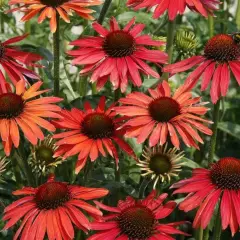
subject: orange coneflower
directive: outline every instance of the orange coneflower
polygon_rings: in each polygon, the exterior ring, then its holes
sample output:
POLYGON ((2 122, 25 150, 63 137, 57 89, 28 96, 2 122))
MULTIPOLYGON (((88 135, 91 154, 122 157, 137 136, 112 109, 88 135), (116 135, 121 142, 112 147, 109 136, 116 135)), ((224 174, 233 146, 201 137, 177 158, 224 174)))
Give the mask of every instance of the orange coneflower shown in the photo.
MULTIPOLYGON (((5 71, 9 78, 15 86, 20 79, 32 78, 33 79, 39 79, 39 76, 37 74, 30 70, 25 68, 22 64, 26 65, 27 66, 36 66, 38 65, 34 65, 34 62, 42 59, 43 58, 39 55, 34 53, 22 51, 19 47, 11 45, 20 41, 21 41, 28 36, 26 33, 25 35, 13 37, 3 42, 0 41, 0 65, 5 71)), ((3 74, 1 69, 0 72, 0 90, 5 91, 6 91, 6 79, 3 74)))
POLYGON ((103 2, 99 0, 10 0, 8 5, 23 4, 16 8, 10 10, 9 12, 17 11, 18 10, 22 10, 26 13, 21 20, 23 21, 27 21, 35 16, 35 15, 40 14, 38 18, 38 23, 42 23, 46 18, 50 18, 50 26, 51 32, 55 32, 57 28, 57 14, 66 22, 70 22, 68 15, 71 15, 72 11, 73 11, 78 15, 83 18, 90 20, 94 19, 90 14, 95 11, 87 8, 87 7, 92 6, 99 5, 103 2))
POLYGON ((54 157, 62 156, 65 158, 78 154, 78 159, 75 171, 77 173, 84 167, 89 157, 93 162, 101 155, 105 156, 109 154, 114 158, 117 165, 119 158, 115 144, 116 144, 127 153, 135 158, 135 155, 131 147, 124 141, 123 136, 125 129, 118 129, 122 124, 124 118, 117 117, 112 106, 105 111, 105 97, 101 97, 97 108, 93 110, 89 102, 84 103, 85 111, 75 108, 71 109, 71 111, 66 110, 62 110, 61 114, 64 118, 54 122, 57 127, 68 131, 60 133, 54 135, 53 138, 62 139, 55 143, 59 147, 56 151, 54 157))
POLYGON ((208 135, 212 135, 212 131, 202 123, 211 123, 211 122, 200 117, 200 116, 205 114, 209 110, 200 103, 200 97, 192 98, 192 93, 185 91, 185 86, 181 86, 171 97, 171 90, 169 84, 165 81, 155 89, 149 89, 150 96, 140 92, 133 92, 118 101, 123 105, 115 108, 116 112, 130 118, 123 126, 127 127, 126 136, 131 137, 136 137, 138 143, 142 143, 149 138, 149 145, 154 146, 158 144, 163 145, 166 141, 168 136, 170 136, 171 141, 174 146, 179 149, 180 144, 179 137, 180 136, 184 143, 188 146, 199 148, 196 142, 204 143, 197 131, 198 130, 208 135))
POLYGON ((68 184, 64 182, 55 181, 54 176, 50 176, 47 182, 36 188, 28 187, 13 192, 14 195, 28 195, 24 197, 12 203, 12 204, 5 208, 3 219, 8 221, 3 229, 8 229, 17 223, 21 219, 23 219, 20 226, 13 239, 30 240, 38 239, 39 240, 43 240, 45 235, 47 235, 49 240, 58 239, 69 240, 74 238, 74 231, 73 224, 78 228, 84 231, 89 230, 89 219, 83 214, 82 210, 86 211, 89 215, 94 217, 102 215, 101 211, 84 201, 103 197, 108 194, 108 190, 101 188, 89 188, 78 186, 68 184))
POLYGON ((10 92, 6 92, 0 93, 0 136, 3 142, 5 154, 8 156, 10 153, 13 144, 17 148, 19 145, 20 138, 19 133, 19 128, 21 129, 27 139, 34 145, 36 145, 38 139, 43 140, 44 136, 39 126, 44 128, 50 131, 55 131, 55 127, 50 123, 42 118, 47 117, 52 117, 57 118, 61 117, 57 112, 61 112, 61 108, 52 104, 61 101, 61 99, 56 97, 44 97, 37 99, 32 99, 49 90, 38 91, 43 82, 39 81, 31 86, 27 91, 25 88, 25 80, 20 80, 16 85, 16 93, 10 92))

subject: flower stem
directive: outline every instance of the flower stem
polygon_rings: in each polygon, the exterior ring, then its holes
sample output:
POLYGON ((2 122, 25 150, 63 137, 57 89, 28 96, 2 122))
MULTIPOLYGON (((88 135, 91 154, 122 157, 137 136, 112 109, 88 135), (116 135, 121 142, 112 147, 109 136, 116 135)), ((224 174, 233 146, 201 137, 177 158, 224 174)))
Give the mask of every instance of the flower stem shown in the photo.
POLYGON ((18 188, 20 188, 24 185, 20 182, 22 182, 21 179, 22 179, 20 171, 20 168, 17 160, 15 156, 14 155, 16 154, 14 154, 11 159, 12 168, 13 170, 16 182, 18 188))
POLYGON ((220 240, 221 238, 222 229, 221 224, 221 218, 220 211, 220 207, 219 207, 217 216, 214 229, 213 238, 215 240, 220 240))
POLYGON ((30 21, 26 21, 28 22, 25 22, 24 27, 25 33, 31 34, 31 25, 30 21))
POLYGON ((112 1, 113 0, 105 0, 99 16, 98 20, 97 20, 99 24, 102 24, 109 8, 112 1))
MULTIPOLYGON (((168 22, 167 35, 167 42, 166 51, 168 55, 168 63, 171 64, 172 62, 173 49, 174 45, 175 30, 176 24, 176 20, 172 20, 174 21, 170 21, 168 22)), ((163 78, 161 79, 168 80, 169 77, 169 73, 164 73, 162 77, 163 78)))
POLYGON ((120 88, 119 88, 115 90, 114 93, 114 101, 117 102, 121 97, 121 92, 120 88))
POLYGON ((203 240, 209 240, 209 230, 207 227, 205 231, 204 230, 203 240))
POLYGON ((77 232, 75 240, 85 240, 84 234, 82 230, 78 230, 78 232, 77 232))
POLYGON ((115 180, 116 182, 120 182, 121 177, 120 168, 120 164, 118 164, 118 169, 116 164, 115 173, 115 180))
POLYGON ((220 106, 220 98, 214 106, 213 115, 213 122, 214 122, 212 127, 212 131, 213 133, 211 137, 209 152, 208 160, 209 164, 213 163, 214 155, 216 147, 217 137, 217 131, 219 118, 220 106))
POLYGON ((22 166, 27 179, 28 185, 31 186, 35 186, 35 183, 33 174, 30 167, 29 166, 27 159, 25 156, 23 156, 19 150, 20 149, 16 149, 14 155, 19 165, 20 165, 20 167, 22 162, 22 166))
POLYGON ((239 29, 240 27, 240 0, 238 0, 238 3, 236 13, 236 23, 239 29))
POLYGON ((57 28, 55 33, 53 33, 53 46, 54 64, 54 94, 55 96, 59 96, 59 92, 60 86, 59 88, 60 80, 59 82, 60 75, 59 71, 60 57, 60 45, 59 28, 59 16, 57 13, 56 18, 56 22, 57 28))
POLYGON ((98 90, 97 92, 97 88, 96 83, 93 83, 92 86, 92 92, 93 96, 95 94, 97 94, 98 90))
POLYGON ((209 34, 209 36, 210 38, 214 36, 214 21, 213 16, 209 15, 208 20, 209 34))
POLYGON ((141 183, 139 187, 139 199, 143 199, 145 196, 145 191, 147 188, 147 187, 151 180, 150 180, 145 177, 144 177, 142 182, 141 183))
MULTIPOLYGON (((118 163, 118 169, 116 164, 115 171, 115 180, 116 182, 120 182, 121 173, 120 170, 120 163, 118 163)), ((116 104, 121 97, 121 92, 120 88, 119 88, 115 90, 114 93, 114 101, 116 104)), ((118 154, 120 151, 120 150, 118 146, 117 147, 118 154)), ((119 157, 120 159, 120 156, 119 157)))
POLYGON ((176 20, 172 20, 174 21, 170 21, 168 22, 167 39, 167 43, 166 50, 168 54, 168 62, 171 63, 172 63, 173 48, 174 42, 175 32, 176 20))
POLYGON ((85 96, 87 92, 87 80, 86 76, 80 76, 79 81, 79 92, 80 96, 85 96))
POLYGON ((203 229, 201 228, 200 227, 197 231, 197 235, 196 240, 203 240, 203 229))
POLYGON ((3 12, 0 12, 0 33, 3 34, 4 32, 4 18, 3 20, 4 15, 3 12))

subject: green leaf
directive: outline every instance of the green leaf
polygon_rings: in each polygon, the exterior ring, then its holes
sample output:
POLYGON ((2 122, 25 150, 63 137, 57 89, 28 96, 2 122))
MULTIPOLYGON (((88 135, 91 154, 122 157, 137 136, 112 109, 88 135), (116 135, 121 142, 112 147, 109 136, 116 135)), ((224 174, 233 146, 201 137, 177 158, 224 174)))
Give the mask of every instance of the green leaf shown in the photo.
POLYGON ((72 94, 73 98, 76 98, 77 97, 72 87, 71 83, 69 79, 70 79, 70 77, 66 68, 66 64, 65 62, 64 67, 66 77, 64 81, 63 80, 64 83, 67 87, 71 94, 72 94))
POLYGON ((238 139, 240 139, 240 125, 230 122, 221 122, 218 124, 218 128, 222 131, 238 139))
POLYGON ((193 161, 192 160, 185 157, 183 157, 182 160, 184 162, 182 166, 194 169, 195 168, 201 168, 201 166, 197 163, 193 161))
POLYGON ((118 21, 124 21, 122 22, 126 21, 126 22, 133 18, 134 17, 136 17, 136 21, 139 22, 141 22, 147 24, 152 23, 157 24, 158 22, 157 20, 153 19, 151 15, 143 12, 138 12, 128 11, 130 12, 125 12, 119 15, 118 16, 118 21))

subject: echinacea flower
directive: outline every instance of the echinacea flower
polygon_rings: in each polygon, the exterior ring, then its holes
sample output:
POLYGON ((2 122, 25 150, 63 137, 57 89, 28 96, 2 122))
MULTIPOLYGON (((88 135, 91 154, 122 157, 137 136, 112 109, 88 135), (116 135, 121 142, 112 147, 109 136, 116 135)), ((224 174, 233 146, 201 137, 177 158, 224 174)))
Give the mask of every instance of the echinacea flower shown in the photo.
POLYGON ((190 10, 195 11, 199 13, 204 17, 208 17, 208 13, 209 14, 213 15, 213 11, 217 10, 217 5, 221 2, 218 0, 165 0, 161 0, 157 1, 153 0, 128 0, 127 5, 128 7, 132 7, 135 9, 133 10, 138 10, 142 8, 148 8, 149 11, 152 8, 154 8, 153 13, 153 18, 158 18, 163 15, 167 10, 168 12, 169 20, 174 20, 178 14, 184 15, 185 10, 187 6, 190 10))
POLYGON ((137 139, 138 144, 142 143, 149 138, 149 146, 151 147, 158 144, 163 145, 166 141, 168 136, 170 136, 171 141, 174 146, 179 149, 180 144, 179 135, 183 141, 188 147, 192 146, 198 149, 199 148, 195 141, 203 143, 202 139, 199 135, 197 130, 204 133, 204 134, 211 135, 212 131, 202 123, 211 123, 211 122, 200 117, 200 116, 205 114, 209 109, 201 105, 205 104, 200 102, 201 97, 192 98, 192 94, 184 90, 185 86, 181 86, 171 97, 171 90, 168 82, 163 81, 163 83, 158 85, 157 89, 148 89, 150 96, 147 95, 141 92, 134 92, 129 94, 124 98, 122 98, 118 101, 123 105, 114 108, 118 114, 129 117, 129 120, 122 126, 126 127, 126 132, 125 136, 138 138, 137 139))
POLYGON ((96 0, 11 0, 7 3, 11 6, 12 5, 20 4, 20 6, 12 9, 7 12, 13 12, 19 10, 24 11, 26 14, 22 17, 21 21, 25 22, 29 20, 38 14, 39 14, 38 23, 42 23, 46 18, 50 18, 50 26, 51 32, 55 32, 57 28, 57 17, 60 16, 65 22, 69 23, 70 21, 69 16, 74 12, 79 16, 85 19, 90 20, 94 19, 90 14, 94 12, 94 10, 88 8, 88 7, 102 4, 102 1, 96 0))
POLYGON ((101 35, 99 36, 87 36, 74 41, 69 44, 79 47, 79 49, 69 51, 68 54, 74 57, 73 64, 84 65, 84 67, 80 72, 80 74, 92 73, 90 82, 97 82, 97 87, 99 91, 109 79, 115 89, 121 88, 121 92, 125 92, 128 85, 128 81, 132 82, 134 86, 141 86, 142 82, 140 72, 146 75, 150 75, 156 78, 159 78, 159 74, 150 67, 146 62, 146 61, 161 65, 167 62, 167 54, 158 50, 152 50, 145 48, 151 46, 163 46, 165 43, 161 41, 154 40, 148 35, 140 35, 146 25, 142 24, 135 24, 135 19, 133 18, 122 30, 119 26, 115 18, 113 16, 110 21, 110 27, 109 31, 96 22, 92 25, 95 31, 101 35))
POLYGON ((18 221, 22 219, 22 222, 13 239, 28 240, 43 240, 46 234, 49 240, 58 239, 69 240, 74 238, 74 231, 73 224, 78 228, 84 231, 89 230, 89 219, 83 214, 82 210, 86 211, 90 216, 95 217, 102 215, 101 211, 85 201, 103 197, 108 194, 108 190, 101 188, 90 188, 73 185, 69 185, 64 182, 55 181, 54 176, 51 176, 46 183, 43 184, 36 188, 29 187, 25 187, 20 190, 14 191, 12 195, 26 195, 26 196, 14 202, 5 208, 4 213, 3 220, 7 222, 3 229, 6 230, 15 225, 18 221))
POLYGON ((210 93, 213 104, 217 102, 220 96, 226 96, 228 89, 230 81, 230 74, 232 72, 240 86, 240 48, 238 43, 234 39, 231 35, 223 34, 218 34, 210 39, 205 46, 204 53, 203 55, 195 56, 173 64, 169 65, 164 68, 164 71, 173 74, 185 71, 192 68, 192 67, 197 66, 195 70, 188 76, 185 82, 186 89, 190 89, 194 87, 202 75, 201 91, 205 91, 212 80, 210 93))
POLYGON ((48 90, 42 90, 38 91, 42 84, 41 80, 34 84, 26 90, 25 87, 25 80, 21 80, 16 83, 16 93, 10 92, 0 93, 0 136, 3 142, 5 154, 9 157, 11 150, 13 144, 15 148, 18 148, 20 139, 19 129, 21 129, 24 135, 33 145, 37 144, 38 139, 43 140, 44 136, 40 128, 39 127, 45 128, 49 131, 55 131, 55 127, 51 123, 44 119, 46 117, 60 118, 61 117, 57 112, 61 112, 61 108, 53 104, 59 102, 63 99, 55 97, 47 97, 35 98, 43 93, 50 91, 48 90))
POLYGON ((0 158, 0 182, 1 180, 1 176, 4 171, 5 173, 6 167, 8 163, 6 160, 6 157, 2 157, 4 158, 0 158))
POLYGON ((77 174, 85 165, 89 156, 91 161, 95 161, 100 155, 106 156, 107 153, 111 155, 115 160, 117 165, 119 160, 117 150, 114 144, 114 142, 122 149, 132 156, 135 157, 134 153, 130 146, 123 140, 124 129, 117 130, 122 124, 123 118, 116 117, 116 114, 113 110, 113 106, 105 110, 105 97, 102 96, 96 109, 93 110, 89 102, 85 102, 84 107, 85 111, 75 108, 71 109, 71 111, 66 110, 62 110, 62 114, 63 118, 58 121, 54 121, 55 126, 68 131, 56 134, 52 137, 57 139, 62 138, 55 144, 59 147, 53 156, 57 157, 63 155, 63 159, 78 154, 78 159, 75 171, 77 174))
POLYGON ((54 157, 54 154, 58 147, 58 146, 55 145, 55 141, 52 137, 52 135, 48 135, 48 136, 43 139, 45 140, 39 141, 37 145, 32 145, 31 148, 31 153, 29 157, 29 163, 32 168, 32 171, 39 175, 39 176, 44 175, 46 176, 50 173, 51 169, 62 163, 62 159, 61 156, 57 157, 54 157))
POLYGON ((94 201, 99 208, 110 212, 110 214, 99 218, 101 219, 92 223, 91 224, 91 229, 94 230, 101 231, 88 238, 88 240, 119 239, 123 240, 134 239, 142 240, 173 239, 171 236, 176 234, 189 235, 177 229, 176 227, 185 222, 162 223, 158 222, 171 214, 177 205, 174 201, 170 201, 165 204, 162 203, 168 196, 166 193, 156 196, 156 191, 152 191, 145 199, 141 200, 136 200, 131 197, 127 197, 125 201, 120 200, 117 207, 113 207, 107 206, 97 201, 94 201))
MULTIPOLYGON (((21 79, 25 79, 26 81, 26 77, 28 77, 34 79, 39 79, 38 75, 32 71, 27 69, 23 66, 23 64, 27 66, 38 66, 33 63, 43 58, 40 55, 33 53, 20 50, 18 46, 14 46, 10 44, 16 43, 23 40, 23 39, 27 37, 27 33, 26 35, 14 37, 7 40, 3 42, 0 41, 0 64, 1 66, 5 71, 7 75, 14 85, 21 79)), ((3 74, 1 69, 0 72, 0 87, 1 91, 6 91, 6 79, 3 74)))
POLYGON ((156 185, 159 181, 163 182, 166 181, 170 182, 171 178, 172 177, 176 177, 179 173, 184 162, 181 160, 184 155, 182 151, 178 153, 176 148, 169 148, 168 150, 167 144, 164 146, 156 146, 152 148, 147 147, 143 150, 143 154, 144 160, 139 160, 138 166, 140 166, 142 173, 143 171, 142 176, 146 177, 150 176, 151 180, 155 181, 154 182, 153 187, 155 190, 156 185))
POLYGON ((194 228, 201 228, 205 229, 208 225, 213 215, 214 211, 217 207, 218 202, 220 205, 222 228, 224 231, 229 225, 233 236, 239 230, 240 224, 240 214, 239 210, 240 206, 240 160, 232 157, 227 157, 219 160, 219 161, 212 165, 210 169, 205 169, 201 168, 193 170, 193 176, 188 179, 179 181, 178 183, 173 184, 171 188, 178 188, 174 192, 174 194, 180 193, 178 194, 188 193, 187 197, 179 205, 180 210, 187 212, 199 207, 194 220, 193 225, 194 228))

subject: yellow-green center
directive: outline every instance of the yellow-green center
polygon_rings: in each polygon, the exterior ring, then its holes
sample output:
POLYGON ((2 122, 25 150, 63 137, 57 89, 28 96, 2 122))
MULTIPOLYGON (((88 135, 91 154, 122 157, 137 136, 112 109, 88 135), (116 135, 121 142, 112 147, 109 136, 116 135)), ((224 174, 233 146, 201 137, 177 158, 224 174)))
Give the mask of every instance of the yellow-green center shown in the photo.
POLYGON ((171 170, 172 166, 171 162, 168 156, 164 155, 159 153, 154 155, 150 158, 149 167, 152 171, 158 175, 167 173, 171 170))

